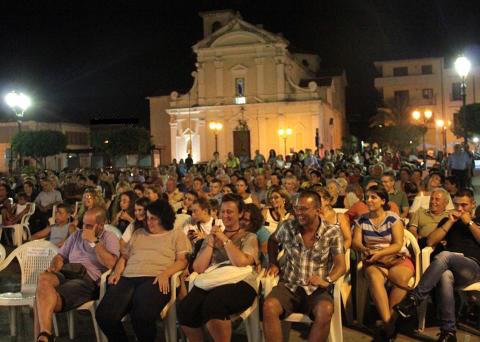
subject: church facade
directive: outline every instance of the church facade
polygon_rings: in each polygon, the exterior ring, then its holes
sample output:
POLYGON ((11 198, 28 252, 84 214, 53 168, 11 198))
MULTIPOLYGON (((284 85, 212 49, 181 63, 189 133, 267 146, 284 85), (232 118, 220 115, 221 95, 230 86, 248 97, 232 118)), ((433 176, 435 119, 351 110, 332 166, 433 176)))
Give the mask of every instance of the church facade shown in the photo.
POLYGON ((307 148, 315 149, 317 144, 323 144, 325 148, 339 148, 346 130, 345 111, 345 100, 346 76, 344 70, 321 70, 319 55, 295 51, 281 34, 274 34, 243 20, 239 14, 228 10, 202 13, 204 38, 192 47, 197 57, 196 70, 192 72, 193 85, 185 95, 173 90, 169 96, 149 96, 150 110, 150 125, 155 147, 154 165, 170 163, 171 159, 185 159, 190 152, 195 163, 210 160, 214 152, 218 151, 223 161, 229 152, 233 152, 238 156, 253 156, 256 149, 267 157, 270 149, 276 150, 277 154, 285 154, 307 148))

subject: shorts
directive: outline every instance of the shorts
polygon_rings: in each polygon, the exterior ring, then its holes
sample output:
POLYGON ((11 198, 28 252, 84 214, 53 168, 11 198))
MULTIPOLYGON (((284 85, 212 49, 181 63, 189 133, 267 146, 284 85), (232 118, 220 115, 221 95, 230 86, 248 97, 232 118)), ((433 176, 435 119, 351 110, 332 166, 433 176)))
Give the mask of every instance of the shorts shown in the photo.
POLYGON ((405 257, 405 258, 402 262, 395 266, 401 266, 406 267, 412 270, 414 273, 415 275, 415 265, 413 263, 412 259, 409 257, 405 257))
POLYGON ((99 293, 99 287, 86 273, 83 278, 75 279, 66 279, 62 273, 58 272, 52 272, 59 280, 60 284, 56 288, 56 290, 60 295, 62 302, 61 312, 69 311, 80 306, 88 301, 98 299, 99 293))
POLYGON ((280 318, 283 319, 287 318, 291 313, 302 313, 308 315, 313 322, 315 319, 313 312, 313 310, 318 302, 322 300, 327 300, 333 303, 333 297, 331 292, 334 287, 330 286, 326 289, 320 287, 311 294, 307 295, 304 289, 299 285, 294 293, 288 289, 283 282, 281 282, 272 289, 271 293, 267 296, 267 300, 270 298, 274 298, 278 300, 283 308, 283 312, 280 318))

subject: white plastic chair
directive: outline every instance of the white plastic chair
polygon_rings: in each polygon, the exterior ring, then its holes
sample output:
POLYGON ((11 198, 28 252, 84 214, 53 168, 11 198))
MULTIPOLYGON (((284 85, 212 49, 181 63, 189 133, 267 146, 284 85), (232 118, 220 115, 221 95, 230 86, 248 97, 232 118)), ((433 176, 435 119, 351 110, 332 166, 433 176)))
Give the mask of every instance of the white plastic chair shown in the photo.
POLYGON ((341 213, 343 214, 347 212, 349 210, 346 208, 333 208, 333 210, 337 213, 341 213))
MULTIPOLYGON (((247 337, 248 342, 261 342, 261 330, 260 324, 259 305, 258 296, 256 296, 254 301, 251 306, 241 313, 230 316, 230 320, 233 321, 240 319, 245 322, 247 337)), ((193 288, 195 279, 198 273, 194 272, 189 275, 189 291, 193 288)), ((264 269, 257 275, 256 284, 256 292, 258 293, 260 283, 262 278, 264 274, 264 269)))
POLYGON ((6 251, 2 244, 0 244, 0 266, 1 264, 5 259, 6 255, 6 251))
MULTIPOLYGON (((358 323, 363 324, 364 315, 368 294, 368 285, 367 280, 364 273, 363 267, 363 263, 360 257, 358 257, 357 270, 356 276, 357 281, 356 286, 356 300, 357 304, 356 317, 358 323)), ((413 288, 417 285, 420 279, 421 273, 421 269, 420 256, 421 252, 416 238, 412 233, 405 229, 404 230, 404 239, 412 257, 413 261, 415 265, 415 274, 409 281, 408 286, 413 288)))
MULTIPOLYGON (((335 282, 333 298, 334 306, 334 312, 330 324, 330 331, 328 339, 331 342, 343 342, 342 319, 341 314, 342 310, 341 295, 341 289, 344 277, 343 275, 335 282)), ((293 323, 298 323, 311 324, 313 323, 308 315, 300 313, 293 313, 284 319, 284 322, 293 323)), ((265 299, 279 280, 279 277, 266 276, 265 281, 265 290, 264 295, 265 299)), ((283 329, 284 341, 289 341, 289 325, 287 329, 283 329)))
POLYGON ((174 229, 179 229, 183 228, 183 227, 187 221, 191 219, 191 216, 186 214, 176 214, 176 219, 174 223, 174 229))
POLYGON ((165 323, 165 338, 166 342, 177 342, 177 330, 176 323, 177 319, 176 310, 176 290, 180 285, 180 277, 183 272, 183 270, 176 273, 171 277, 170 281, 171 297, 169 302, 165 306, 161 312, 160 316, 165 323))
POLYGON ((21 219, 20 223, 8 226, 4 226, 0 227, 0 237, 3 229, 13 229, 13 243, 16 247, 22 245, 24 238, 24 232, 26 235, 24 240, 29 240, 31 236, 29 225, 29 220, 35 211, 35 203, 30 203, 30 209, 21 219))
POLYGON ((17 258, 21 271, 21 290, 17 293, 4 293, 0 294, 0 306, 8 306, 10 309, 9 313, 10 319, 10 330, 11 336, 16 336, 16 308, 19 306, 28 306, 33 307, 39 274, 45 271, 50 265, 53 258, 58 252, 58 247, 46 240, 37 240, 28 242, 17 248, 0 264, 0 271, 4 269, 11 263, 14 258, 17 258))
POLYGON ((104 230, 109 231, 113 233, 117 236, 118 239, 120 239, 122 238, 122 234, 120 230, 116 227, 110 224, 105 224, 104 226, 104 230))
MULTIPOLYGON (((425 321, 428 301, 424 300, 420 304, 418 308, 418 330, 422 332, 425 328, 425 321)), ((421 252, 422 266, 422 276, 430 264, 430 259, 434 249, 428 246, 423 248, 421 252)), ((464 291, 480 291, 480 282, 476 282, 466 287, 460 288, 456 288, 457 290, 464 291)))
POLYGON ((55 224, 56 213, 57 205, 53 205, 52 210, 52 215, 48 220, 49 225, 51 225, 55 224))
POLYGON ((75 337, 75 318, 74 313, 75 311, 86 310, 90 312, 93 325, 97 342, 101 342, 107 340, 103 334, 98 326, 95 313, 97 307, 99 303, 103 297, 106 291, 106 281, 108 276, 111 272, 111 270, 108 270, 101 275, 100 282, 100 291, 98 300, 93 300, 89 301, 74 309, 66 312, 67 318, 69 337, 72 341, 75 337))

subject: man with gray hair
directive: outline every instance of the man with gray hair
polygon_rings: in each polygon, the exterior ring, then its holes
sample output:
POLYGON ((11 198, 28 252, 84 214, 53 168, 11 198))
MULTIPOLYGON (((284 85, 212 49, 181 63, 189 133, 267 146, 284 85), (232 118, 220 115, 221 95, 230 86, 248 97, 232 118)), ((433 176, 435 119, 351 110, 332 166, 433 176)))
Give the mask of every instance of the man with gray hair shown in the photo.
POLYGON ((435 188, 431 193, 428 209, 419 208, 413 215, 408 226, 408 230, 418 238, 420 248, 426 247, 426 240, 429 234, 435 230, 442 219, 448 218, 449 212, 446 208, 450 200, 450 195, 444 188, 435 188))

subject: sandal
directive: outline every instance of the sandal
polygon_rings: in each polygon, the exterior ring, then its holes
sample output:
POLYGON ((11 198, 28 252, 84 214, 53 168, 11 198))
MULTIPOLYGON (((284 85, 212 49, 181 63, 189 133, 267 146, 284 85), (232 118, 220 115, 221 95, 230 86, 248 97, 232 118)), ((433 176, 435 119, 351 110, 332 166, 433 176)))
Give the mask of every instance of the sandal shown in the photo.
POLYGON ((40 332, 40 333, 37 337, 36 341, 39 342, 45 341, 43 340, 44 339, 40 340, 41 337, 45 337, 47 338, 46 342, 54 342, 55 340, 55 336, 44 331, 45 332, 40 332))

